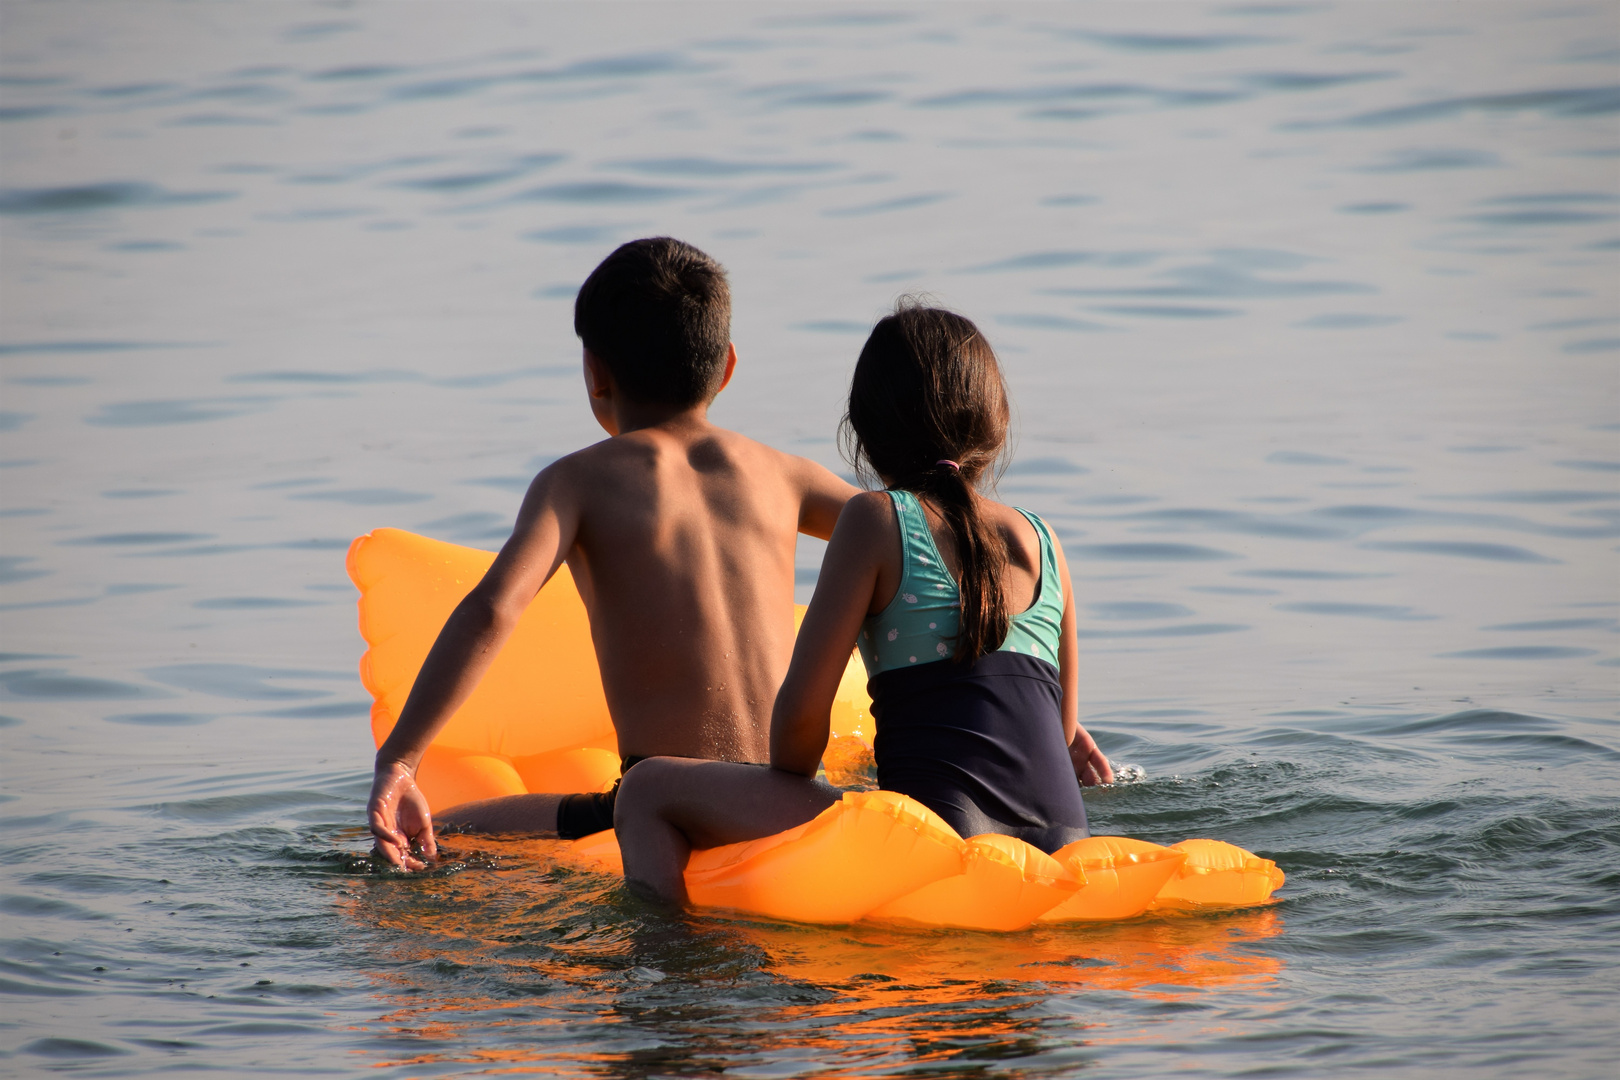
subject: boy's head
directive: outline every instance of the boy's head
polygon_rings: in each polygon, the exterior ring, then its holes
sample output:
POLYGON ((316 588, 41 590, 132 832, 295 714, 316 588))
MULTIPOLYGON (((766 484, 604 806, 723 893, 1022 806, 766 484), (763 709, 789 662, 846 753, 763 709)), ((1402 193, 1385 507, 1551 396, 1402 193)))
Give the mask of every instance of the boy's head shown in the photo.
POLYGON ((629 242, 616 249, 587 277, 576 298, 574 326, 585 347, 606 364, 622 394, 636 402, 688 406, 707 401, 719 388, 730 344, 730 295, 724 269, 709 256, 693 246, 666 236, 629 242))

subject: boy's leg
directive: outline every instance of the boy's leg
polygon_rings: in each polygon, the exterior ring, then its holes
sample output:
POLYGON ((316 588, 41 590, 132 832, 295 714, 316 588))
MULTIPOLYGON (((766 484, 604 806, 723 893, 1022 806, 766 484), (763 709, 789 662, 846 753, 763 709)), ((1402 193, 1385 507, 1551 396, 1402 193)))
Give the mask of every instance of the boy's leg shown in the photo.
POLYGON ((448 809, 434 819, 436 827, 445 831, 525 834, 555 837, 558 831, 558 806, 568 795, 544 793, 507 796, 464 803, 448 809))
POLYGON ((628 884, 672 904, 687 904, 683 873, 691 850, 741 842, 781 832, 807 822, 840 798, 837 790, 809 778, 760 766, 682 758, 654 758, 641 762, 625 774, 615 809, 615 823, 628 884))

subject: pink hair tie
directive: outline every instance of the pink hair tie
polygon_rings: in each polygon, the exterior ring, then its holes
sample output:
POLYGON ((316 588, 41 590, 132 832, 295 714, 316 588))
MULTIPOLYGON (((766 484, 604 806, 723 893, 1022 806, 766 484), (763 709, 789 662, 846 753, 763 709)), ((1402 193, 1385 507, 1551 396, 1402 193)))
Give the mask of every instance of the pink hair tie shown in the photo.
POLYGON ((935 462, 935 465, 943 465, 951 467, 955 471, 960 472, 961 470, 959 463, 953 460, 945 459, 941 459, 935 462))

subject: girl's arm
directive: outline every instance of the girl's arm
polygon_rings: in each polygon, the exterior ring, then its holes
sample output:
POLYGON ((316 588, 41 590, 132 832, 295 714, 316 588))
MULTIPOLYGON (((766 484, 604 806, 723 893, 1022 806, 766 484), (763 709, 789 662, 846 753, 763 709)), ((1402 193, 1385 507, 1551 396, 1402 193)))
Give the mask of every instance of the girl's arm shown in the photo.
POLYGON ((1079 688, 1077 620, 1073 591, 1065 556, 1054 534, 1053 539, 1064 592, 1064 608, 1060 629, 1059 660, 1064 735, 1070 749, 1071 761, 1077 778, 1083 787, 1112 783, 1114 778, 1110 763, 1090 735, 1079 722, 1079 688))
POLYGON ((830 709, 863 620, 876 604, 880 578, 899 576, 898 532, 890 499, 884 492, 866 492, 851 498, 840 513, 825 555, 815 591, 799 633, 789 669, 774 704, 771 731, 771 764, 773 768, 813 777, 828 742, 830 709))

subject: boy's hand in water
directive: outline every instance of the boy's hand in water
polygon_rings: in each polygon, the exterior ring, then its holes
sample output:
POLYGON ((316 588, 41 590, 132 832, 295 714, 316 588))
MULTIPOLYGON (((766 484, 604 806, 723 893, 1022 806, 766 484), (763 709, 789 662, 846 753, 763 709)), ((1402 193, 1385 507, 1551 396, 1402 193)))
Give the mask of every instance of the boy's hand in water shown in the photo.
POLYGON ((368 804, 368 823, 375 840, 375 850, 396 867, 408 870, 421 870, 437 854, 430 810, 426 798, 416 786, 413 776, 403 763, 393 762, 377 768, 368 804), (413 841, 418 847, 423 858, 417 858, 411 851, 413 841))
POLYGON ((1071 761, 1077 778, 1083 787, 1104 785, 1114 783, 1114 774, 1109 761, 1086 730, 1080 726, 1070 746, 1071 761))

